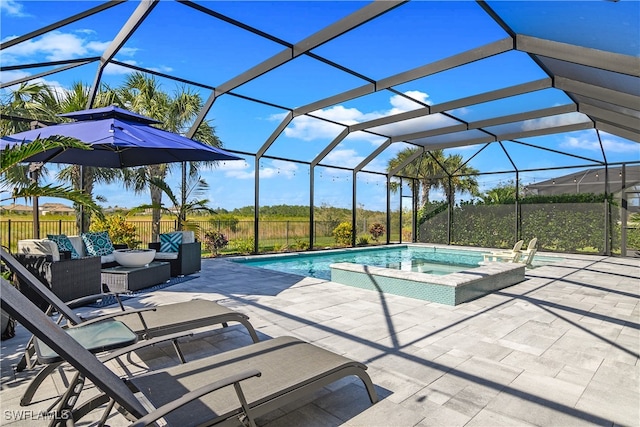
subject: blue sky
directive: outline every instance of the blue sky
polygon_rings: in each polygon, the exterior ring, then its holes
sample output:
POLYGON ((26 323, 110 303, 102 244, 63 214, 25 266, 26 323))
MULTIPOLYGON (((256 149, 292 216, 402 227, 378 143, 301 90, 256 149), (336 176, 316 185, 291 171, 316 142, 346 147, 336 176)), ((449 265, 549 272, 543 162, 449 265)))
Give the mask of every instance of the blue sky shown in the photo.
MULTIPOLYGON (((504 38, 508 35, 473 1, 456 2, 414 2, 394 10, 313 50, 317 54, 376 81, 504 38)), ((173 2, 162 1, 115 57, 119 61, 216 86, 284 50, 279 44, 173 2)), ((277 106, 264 105, 227 95, 218 98, 208 116, 227 150, 255 153, 279 124, 287 111, 275 106, 297 107, 364 85, 367 81, 341 72, 313 58, 302 56, 233 90, 237 95, 264 100, 277 106)), ((313 114, 342 124, 353 124, 420 107, 421 103, 432 105, 546 77, 526 54, 513 51, 394 87, 406 97, 385 90, 322 109, 313 114)), ((590 46, 638 56, 638 2, 590 2, 578 19, 567 19, 568 13, 576 13, 572 2, 490 3, 516 30, 531 35, 550 34, 558 41, 585 42, 590 46), (593 31, 599 25, 608 31, 593 31)), ((256 165, 260 170, 260 205, 309 204, 309 166, 265 157, 258 166, 251 155, 245 161, 227 162, 201 174, 211 186, 209 197, 212 207, 234 208, 254 204, 253 188, 256 165)), ((329 24, 366 5, 359 1, 257 1, 204 2, 204 6, 291 43, 299 42, 329 24)), ((101 55, 137 4, 131 1, 0 52, 3 66, 101 55)), ((95 6, 97 2, 69 1, 1 1, 1 40, 6 41, 95 6)), ((344 127, 304 116, 295 118, 265 154, 274 157, 310 162, 344 127)), ((571 102, 559 90, 549 89, 520 96, 517 100, 486 103, 450 112, 468 122, 571 102)), ((352 173, 341 169, 318 167, 316 171, 315 204, 351 207, 352 173)), ((524 142, 602 161, 602 156, 595 130, 588 130, 528 139, 524 142)), ((352 168, 368 156, 385 139, 357 131, 340 143, 321 163, 352 168)), ((585 161, 509 143, 504 143, 519 170, 571 165, 582 166, 585 161)), ((445 150, 472 159, 469 165, 485 172, 512 170, 510 162, 496 142, 475 156, 480 146, 445 150)), ((357 204, 369 209, 385 209, 384 177, 362 172, 357 177, 357 204)), ((639 144, 602 133, 608 162, 640 161, 639 144)), ((63 90, 77 80, 90 85, 98 69, 95 63, 45 77, 44 81, 63 90)), ((133 206, 147 201, 147 196, 123 192, 121 185, 99 186, 94 193, 106 197, 106 206, 133 206)), ((392 135, 448 125, 452 120, 438 114, 379 129, 392 135)), ((407 145, 396 142, 364 169, 382 173, 390 159, 407 145)), ((585 117, 573 112, 562 117, 537 119, 524 124, 533 128, 549 124, 582 122, 585 117)), ((116 87, 130 70, 109 64, 102 81, 116 87)), ((483 190, 514 179, 514 173, 479 177, 483 190)), ((523 183, 543 180, 572 171, 541 172, 522 172, 523 183)), ((3 83, 41 70, 0 73, 3 83)), ((177 84, 160 78, 164 91, 175 92, 177 84)), ((180 174, 177 166, 171 180, 176 183, 180 174)), ((210 91, 198 88, 206 100, 210 91)))

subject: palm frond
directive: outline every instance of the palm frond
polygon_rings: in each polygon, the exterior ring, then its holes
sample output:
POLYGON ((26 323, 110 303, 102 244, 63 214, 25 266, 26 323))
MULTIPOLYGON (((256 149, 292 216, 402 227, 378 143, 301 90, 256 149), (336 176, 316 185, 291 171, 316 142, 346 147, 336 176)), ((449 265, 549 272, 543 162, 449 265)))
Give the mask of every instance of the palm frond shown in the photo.
POLYGON ((7 147, 3 150, 0 159, 0 173, 4 174, 12 166, 23 162, 31 156, 56 148, 65 149, 73 148, 90 150, 92 148, 76 139, 62 136, 52 136, 44 139, 38 138, 30 142, 26 142, 7 147))
POLYGON ((103 220, 104 216, 101 206, 97 205, 91 196, 81 191, 75 190, 71 188, 58 185, 49 185, 41 186, 35 183, 28 186, 14 189, 10 197, 5 199, 0 200, 1 201, 9 200, 19 198, 29 199, 35 197, 49 197, 65 199, 84 206, 86 210, 95 214, 103 220))

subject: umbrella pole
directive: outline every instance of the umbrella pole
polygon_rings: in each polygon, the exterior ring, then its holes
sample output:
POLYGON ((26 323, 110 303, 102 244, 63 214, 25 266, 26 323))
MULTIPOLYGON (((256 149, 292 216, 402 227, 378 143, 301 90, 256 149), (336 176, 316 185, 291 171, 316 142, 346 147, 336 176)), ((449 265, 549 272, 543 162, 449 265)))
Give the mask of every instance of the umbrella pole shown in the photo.
MULTIPOLYGON (((81 236, 85 231, 84 227, 85 221, 85 215, 84 208, 83 204, 80 204, 79 206, 80 222, 80 226, 79 228, 81 236)), ((85 187, 84 172, 84 166, 80 164, 80 169, 79 186, 82 192, 84 192, 85 187)))
POLYGON ((182 162, 182 174, 181 193, 182 211, 180 221, 178 225, 178 229, 182 231, 182 226, 186 220, 186 212, 184 208, 186 204, 186 177, 187 171, 186 162, 182 162))

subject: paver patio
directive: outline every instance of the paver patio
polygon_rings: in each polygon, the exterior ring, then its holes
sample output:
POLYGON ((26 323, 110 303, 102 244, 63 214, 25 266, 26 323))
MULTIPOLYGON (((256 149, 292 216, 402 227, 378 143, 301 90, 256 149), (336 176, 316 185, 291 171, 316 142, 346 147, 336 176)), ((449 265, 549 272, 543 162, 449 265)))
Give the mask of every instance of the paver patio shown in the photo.
MULTIPOLYGON (((223 259, 204 259, 201 272, 183 283, 128 299, 129 305, 163 304, 197 298, 211 299, 249 315, 261 339, 285 335, 293 335, 367 364, 382 401, 372 406, 361 383, 356 379, 337 382, 311 397, 258 420, 261 426, 493 426, 640 425, 640 307, 640 259, 566 255, 563 263, 528 269, 525 281, 488 296, 454 307, 399 296, 382 294, 330 282, 248 267, 223 259)), ((33 372, 13 373, 11 368, 30 334, 19 326, 17 337, 2 342, 2 424, 15 426, 46 424, 42 413, 64 387, 61 375, 54 375, 39 393, 35 404, 22 408, 17 402, 33 372)), ((252 343, 243 327, 231 327, 191 338, 183 345, 188 359, 252 343)), ((113 368, 133 372, 177 363, 170 346, 148 349, 113 368)), ((113 413, 107 424, 111 426, 128 425, 124 417, 113 413)), ((101 413, 95 411, 86 419, 96 421, 101 413)), ((111 310, 83 309, 82 313, 111 310)))

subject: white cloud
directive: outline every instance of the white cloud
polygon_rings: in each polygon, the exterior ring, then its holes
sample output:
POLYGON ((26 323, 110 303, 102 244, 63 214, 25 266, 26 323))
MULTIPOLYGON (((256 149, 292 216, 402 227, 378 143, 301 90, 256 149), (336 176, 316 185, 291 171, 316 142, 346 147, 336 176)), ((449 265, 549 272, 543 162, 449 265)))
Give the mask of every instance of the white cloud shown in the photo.
POLYGON ((288 162, 277 160, 273 160, 270 167, 261 167, 260 172, 260 178, 266 179, 281 176, 290 179, 294 177, 299 168, 296 164, 292 162, 288 162))
MULTIPOLYGON (((18 70, 11 71, 0 71, 0 82, 5 83, 13 81, 27 77, 31 75, 30 73, 24 71, 18 70)), ((58 92, 66 90, 58 81, 45 79, 46 78, 37 78, 29 81, 29 83, 41 83, 46 85, 58 92)), ((4 94, 9 93, 14 90, 18 88, 18 85, 14 85, 12 86, 6 87, 0 90, 0 94, 4 94)))
MULTIPOLYGON (((42 56, 46 61, 53 61, 70 59, 80 57, 101 55, 111 44, 111 40, 105 41, 94 40, 95 34, 94 30, 83 29, 71 33, 55 30, 34 39, 28 40, 6 49, 2 53, 2 57, 3 63, 7 64, 20 62, 26 59, 34 61, 34 57, 42 56)), ((123 48, 117 53, 120 55, 130 57, 134 56, 139 49, 134 48, 123 48)), ((15 37, 5 37, 5 41, 15 37)))
POLYGON ((4 13, 10 16, 15 17, 26 17, 31 16, 23 11, 23 6, 20 2, 13 0, 2 0, 0 3, 0 10, 4 13))
MULTIPOLYGON (((389 98, 389 108, 379 111, 363 112, 356 108, 347 108, 341 105, 315 111, 310 114, 346 125, 350 125, 420 108, 420 104, 400 95, 394 95, 389 98)), ((342 126, 305 116, 301 116, 294 119, 284 132, 287 137, 301 139, 307 141, 318 139, 334 138, 343 130, 342 126)), ((428 94, 417 91, 408 91, 404 94, 421 102, 429 104, 428 94)), ((380 138, 360 132, 360 137, 379 144, 380 138)), ((286 113, 270 115, 270 120, 281 121, 285 118, 286 113)))
POLYGON ((358 154, 355 150, 351 149, 337 149, 332 151, 323 159, 322 163, 337 166, 352 168, 361 162, 365 157, 358 154))
MULTIPOLYGON (((290 179, 294 178, 299 169, 295 163, 277 160, 272 160, 269 164, 261 167, 259 173, 261 179, 267 179, 279 177, 290 179)), ((249 179, 254 179, 255 175, 255 171, 248 163, 239 161, 231 161, 229 162, 224 162, 218 165, 218 169, 224 170, 224 177, 244 180, 249 179)), ((264 160, 262 161, 266 163, 268 161, 264 160)))
POLYGON ((318 139, 334 138, 343 130, 342 126, 305 116, 299 116, 294 119, 284 131, 285 136, 292 138, 297 138, 306 141, 310 141, 318 139))
MULTIPOLYGON (((563 148, 580 149, 601 153, 600 143, 597 138, 592 134, 585 134, 578 136, 567 136, 559 146, 563 148)), ((638 153, 640 147, 637 143, 620 141, 611 135, 601 132, 602 138, 602 144, 606 152, 623 153, 638 153)))
MULTIPOLYGON (((130 68, 115 64, 109 62, 104 69, 104 73, 108 75, 124 75, 129 74, 134 71, 130 68)), ((136 61, 132 60, 126 61, 120 61, 132 65, 137 65, 136 61)))
POLYGON ((9 48, 5 50, 5 55, 15 60, 16 58, 31 57, 38 55, 44 55, 45 60, 54 61, 68 59, 97 53, 97 51, 84 39, 74 34, 57 31, 52 31, 37 39, 29 40, 9 48))
POLYGON ((577 112, 569 113, 535 119, 527 120, 523 122, 522 127, 523 131, 543 129, 551 128, 574 124, 589 121, 588 117, 581 113, 577 112))

